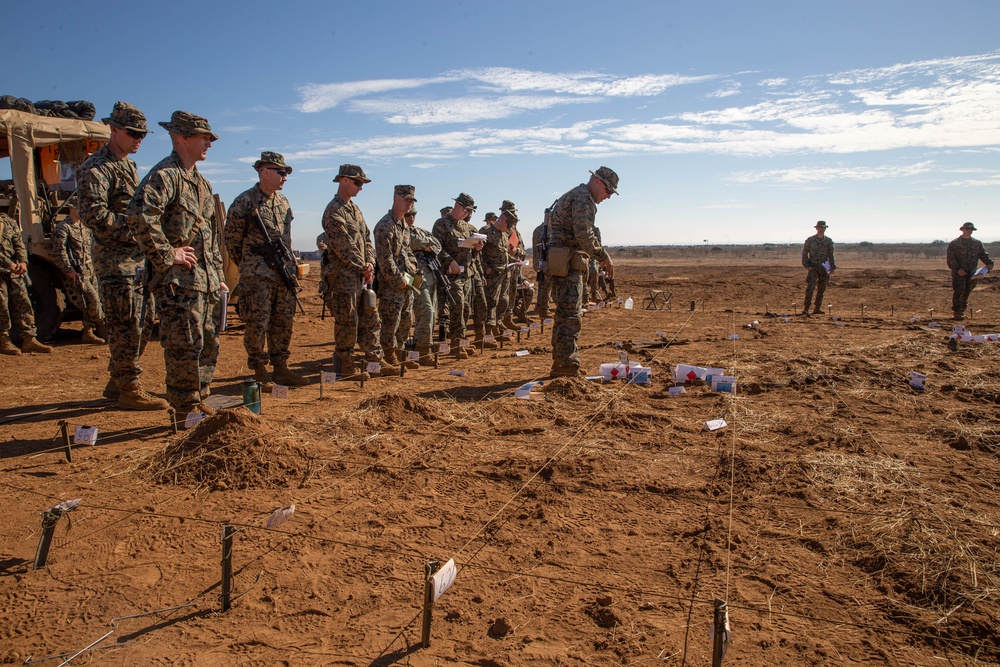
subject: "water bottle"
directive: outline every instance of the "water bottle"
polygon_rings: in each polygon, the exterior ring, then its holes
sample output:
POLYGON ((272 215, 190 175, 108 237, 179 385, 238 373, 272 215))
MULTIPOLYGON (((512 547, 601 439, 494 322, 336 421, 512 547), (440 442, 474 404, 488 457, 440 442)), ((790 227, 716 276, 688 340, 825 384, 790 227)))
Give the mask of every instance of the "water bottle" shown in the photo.
POLYGON ((250 411, 261 415, 261 398, 260 387, 256 380, 252 379, 248 379, 242 382, 242 391, 243 405, 247 407, 250 411))
POLYGON ((634 305, 634 301, 633 301, 632 297, 627 297, 624 303, 624 308, 629 310, 633 309, 634 305))

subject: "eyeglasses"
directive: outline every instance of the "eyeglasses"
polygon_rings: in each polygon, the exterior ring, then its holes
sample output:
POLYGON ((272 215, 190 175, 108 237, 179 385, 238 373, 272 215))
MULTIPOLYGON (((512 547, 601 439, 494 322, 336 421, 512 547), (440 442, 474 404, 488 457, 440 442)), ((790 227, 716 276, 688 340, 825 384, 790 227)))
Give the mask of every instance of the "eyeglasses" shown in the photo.
POLYGON ((141 140, 146 136, 146 132, 129 129, 125 130, 129 137, 141 140))
POLYGON ((267 168, 272 171, 273 171, 281 177, 287 177, 289 172, 285 169, 270 167, 267 168))

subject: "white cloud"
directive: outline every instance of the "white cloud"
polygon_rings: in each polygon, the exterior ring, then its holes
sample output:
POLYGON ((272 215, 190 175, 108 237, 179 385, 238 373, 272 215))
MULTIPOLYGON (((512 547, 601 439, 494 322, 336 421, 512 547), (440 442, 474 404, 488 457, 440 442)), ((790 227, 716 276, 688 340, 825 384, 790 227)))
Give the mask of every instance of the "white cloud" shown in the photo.
POLYGON ((740 183, 770 182, 788 184, 801 184, 833 181, 838 180, 870 180, 911 176, 932 171, 933 163, 928 161, 910 165, 871 167, 842 166, 824 167, 799 167, 784 169, 738 172, 731 176, 731 180, 740 183))
POLYGON ((362 96, 399 90, 420 88, 432 84, 452 80, 446 77, 436 77, 417 79, 387 79, 319 84, 309 84, 298 88, 302 101, 299 106, 299 110, 308 113, 317 112, 332 108, 349 99, 362 96))
POLYGON ((741 91, 741 84, 738 82, 727 82, 727 84, 712 92, 708 93, 707 98, 719 99, 739 94, 741 91))
POLYGON ((351 110, 380 115, 389 123, 415 125, 451 123, 470 123, 505 118, 524 111, 538 111, 562 104, 596 103, 596 98, 578 98, 531 96, 518 95, 498 98, 471 97, 435 100, 383 99, 351 101, 351 110))

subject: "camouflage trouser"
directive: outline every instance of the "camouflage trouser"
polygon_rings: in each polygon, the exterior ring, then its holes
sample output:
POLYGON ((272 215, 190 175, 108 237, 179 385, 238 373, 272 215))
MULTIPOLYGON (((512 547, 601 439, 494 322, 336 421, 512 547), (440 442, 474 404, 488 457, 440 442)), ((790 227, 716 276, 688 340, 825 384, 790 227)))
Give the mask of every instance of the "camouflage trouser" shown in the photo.
POLYGON ((186 289, 171 284, 159 286, 155 291, 160 320, 160 339, 164 352, 167 398, 168 402, 180 412, 188 409, 201 400, 200 392, 212 383, 219 353, 218 319, 221 314, 221 305, 216 294, 186 289))
MULTIPOLYGON (((408 296, 413 292, 408 289, 401 290, 390 287, 381 282, 378 293, 378 312, 381 326, 380 333, 380 342, 382 350, 386 355, 391 350, 402 351, 403 347, 399 342, 399 332, 401 325, 403 311, 409 304, 408 296)), ((410 332, 407 324, 406 335, 410 332)))
POLYGON ((501 270, 491 275, 486 277, 485 290, 487 305, 486 330, 490 333, 494 333, 498 325, 498 317, 502 317, 507 308, 506 291, 508 281, 505 270, 501 270))
POLYGON ((453 305, 449 305, 449 338, 454 339, 465 338, 466 323, 470 314, 473 288, 473 280, 467 277, 455 275, 450 277, 451 283, 450 291, 453 298, 453 305))
POLYGON ((293 328, 293 322, 296 306, 295 295, 279 280, 255 276, 245 276, 240 279, 239 311, 241 320, 245 323, 244 344, 250 368, 265 366, 269 359, 274 366, 286 363, 290 355, 289 349, 293 328), (264 351, 266 337, 267 352, 264 351))
POLYGON ((583 303, 596 302, 600 300, 598 289, 600 271, 598 262, 592 258, 589 263, 586 288, 584 292, 583 303))
POLYGON ((406 296, 401 312, 399 325, 397 329, 396 350, 403 350, 414 324, 413 313, 413 306, 415 298, 415 293, 411 288, 405 291, 406 296))
POLYGON ((84 326, 93 328, 100 329, 104 322, 104 315, 102 305, 102 301, 99 295, 99 288, 96 279, 90 274, 87 278, 81 280, 78 286, 83 302, 84 308, 82 314, 82 321, 84 326))
POLYGON ((484 336, 486 329, 486 324, 488 317, 488 308, 485 287, 485 281, 480 277, 474 277, 472 280, 472 311, 473 325, 476 339, 480 339, 484 336))
POLYGON ((547 311, 549 306, 551 289, 551 279, 545 274, 538 271, 537 276, 538 286, 536 306, 540 311, 547 311))
POLYGON ((976 284, 976 279, 969 275, 961 276, 954 270, 952 273, 952 286, 953 290, 952 309, 955 315, 963 315, 968 306, 968 299, 976 284))
POLYGON ((429 271, 424 271, 424 281, 420 289, 419 294, 414 296, 412 309, 414 324, 414 343, 416 348, 431 347, 433 340, 433 333, 438 307, 438 289, 436 277, 429 271))
POLYGON ((527 281, 517 290, 517 294, 514 300, 514 313, 517 318, 526 321, 528 320, 528 312, 535 299, 535 291, 534 287, 529 287, 527 281))
POLYGON ((34 338, 37 334, 33 311, 27 289, 25 276, 15 276, 8 273, 0 274, 0 335, 6 335, 10 333, 12 324, 17 327, 23 338, 34 338))
POLYGON ((138 378, 143 373, 138 361, 151 334, 154 310, 152 297, 146 307, 146 320, 141 331, 139 322, 142 305, 142 286, 132 279, 124 276, 110 276, 101 278, 98 283, 104 314, 110 356, 108 366, 109 375, 119 388, 138 378))
POLYGON ((552 334, 553 361, 552 365, 553 369, 579 369, 580 361, 577 342, 581 328, 581 320, 583 281, 582 271, 570 269, 566 277, 547 275, 546 282, 551 281, 552 296, 556 304, 552 334))
POLYGON ((382 358, 383 354, 379 341, 379 334, 381 326, 378 310, 374 309, 369 312, 361 308, 362 285, 352 289, 333 289, 327 293, 327 302, 328 308, 335 321, 334 326, 335 350, 341 354, 353 354, 355 345, 359 343, 366 358, 372 360, 382 358))
POLYGON ((498 316, 502 318, 513 318, 514 301, 516 296, 517 284, 517 279, 520 271, 520 267, 511 267, 507 272, 507 280, 505 288, 504 310, 498 312, 498 316))
POLYGON ((808 271, 806 281, 807 286, 805 296, 804 310, 808 310, 811 305, 814 289, 816 293, 816 309, 821 311, 824 293, 829 283, 829 274, 824 268, 817 268, 808 271))

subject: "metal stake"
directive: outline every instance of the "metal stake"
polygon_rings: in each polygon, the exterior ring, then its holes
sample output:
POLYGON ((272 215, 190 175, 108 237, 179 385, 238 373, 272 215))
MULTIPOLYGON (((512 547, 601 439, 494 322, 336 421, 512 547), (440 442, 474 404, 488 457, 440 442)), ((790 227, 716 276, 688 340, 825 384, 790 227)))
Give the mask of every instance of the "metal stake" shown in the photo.
POLYGON ((728 646, 728 617, 727 602, 716 598, 715 603, 713 623, 714 624, 713 653, 712 663, 713 667, 721 667, 724 655, 728 646))
POLYGON ((223 526, 222 541, 222 569, 221 592, 221 602, 222 612, 228 611, 231 607, 232 573, 232 561, 233 539, 236 529, 230 525, 223 526))
POLYGON ((179 431, 178 427, 176 410, 173 408, 168 408, 168 417, 170 421, 172 428, 173 433, 177 434, 179 431))
POLYGON ((361 362, 358 367, 360 370, 358 373, 360 384, 360 389, 363 390, 364 386, 365 377, 364 376, 367 371, 366 364, 363 362, 361 362))
POLYGON ((433 600, 433 595, 432 576, 442 567, 438 561, 428 561, 425 566, 425 580, 424 613, 422 627, 422 647, 426 648, 430 647, 430 634, 434 601, 433 600))
POLYGON ((65 447, 65 454, 67 462, 72 463, 71 443, 68 432, 68 422, 65 420, 60 420, 58 423, 61 429, 62 434, 65 447))

